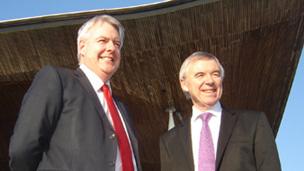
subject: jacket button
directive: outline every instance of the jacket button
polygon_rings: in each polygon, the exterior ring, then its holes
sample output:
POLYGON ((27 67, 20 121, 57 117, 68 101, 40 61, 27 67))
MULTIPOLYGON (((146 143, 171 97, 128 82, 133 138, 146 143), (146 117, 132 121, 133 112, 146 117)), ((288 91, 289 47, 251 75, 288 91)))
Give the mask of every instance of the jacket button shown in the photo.
POLYGON ((110 167, 111 166, 114 166, 115 165, 115 161, 113 161, 109 162, 110 167))
POLYGON ((114 139, 115 138, 115 134, 114 133, 109 136, 110 139, 114 139))

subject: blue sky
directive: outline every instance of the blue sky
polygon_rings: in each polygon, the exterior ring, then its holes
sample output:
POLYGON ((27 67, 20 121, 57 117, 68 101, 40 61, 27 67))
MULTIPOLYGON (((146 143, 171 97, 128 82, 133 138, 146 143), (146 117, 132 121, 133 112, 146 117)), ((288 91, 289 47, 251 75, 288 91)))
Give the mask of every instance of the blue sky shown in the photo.
MULTIPOLYGON (((304 161, 301 156, 304 154, 303 143, 304 145, 304 139, 301 132, 304 131, 304 110, 302 101, 304 96, 304 53, 302 53, 290 94, 276 140, 280 156, 283 171, 297 171, 302 169, 302 164, 304 161)), ((37 16, 61 13, 101 9, 122 7, 138 5, 148 3, 157 2, 157 0, 91 0, 18 0, 3 0, 0 7, 0 21, 37 16)))
POLYGON ((304 139, 303 135, 304 127, 303 120, 304 122, 304 111, 303 104, 304 90, 303 92, 304 84, 304 54, 302 49, 302 52, 296 73, 292 87, 290 93, 283 117, 276 140, 279 151, 281 162, 283 167, 282 167, 284 171, 296 171, 303 170, 303 164, 304 160, 302 156, 304 153, 303 145, 304 143, 304 139))

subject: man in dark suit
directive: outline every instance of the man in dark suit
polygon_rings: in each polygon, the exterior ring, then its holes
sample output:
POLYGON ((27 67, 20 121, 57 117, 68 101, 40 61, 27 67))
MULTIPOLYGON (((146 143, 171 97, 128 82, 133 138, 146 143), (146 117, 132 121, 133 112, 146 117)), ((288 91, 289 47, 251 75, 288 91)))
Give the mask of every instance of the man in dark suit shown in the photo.
POLYGON ((80 67, 75 70, 49 66, 43 68, 35 77, 29 89, 24 97, 11 140, 9 149, 10 161, 10 167, 12 171, 33 171, 37 170, 76 171, 141 171, 137 142, 132 125, 131 120, 125 107, 117 98, 112 99, 110 85, 110 79, 117 70, 120 64, 121 56, 121 48, 123 43, 124 33, 124 28, 117 19, 107 15, 101 15, 93 18, 88 21, 79 29, 77 42, 78 48, 78 56, 80 67))
POLYGON ((161 171, 258 171, 281 171, 280 163, 272 130, 264 114, 260 112, 245 110, 230 110, 223 107, 219 101, 222 94, 222 83, 224 76, 224 69, 218 60, 214 55, 204 52, 195 52, 187 58, 181 66, 179 78, 182 89, 187 97, 191 98, 193 104, 192 111, 192 116, 160 137, 161 171))

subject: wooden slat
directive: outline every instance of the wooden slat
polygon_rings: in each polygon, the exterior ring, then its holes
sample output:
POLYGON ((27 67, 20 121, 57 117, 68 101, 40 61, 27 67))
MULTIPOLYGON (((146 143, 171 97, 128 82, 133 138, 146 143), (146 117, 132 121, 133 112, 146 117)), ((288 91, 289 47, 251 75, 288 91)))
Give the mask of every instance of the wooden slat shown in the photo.
POLYGON ((0 120, 1 126, 0 139, 5 139, 0 145, 0 168, 5 168, 3 160, 7 160, 8 137, 10 136, 22 98, 34 75, 43 65, 49 64, 73 68, 77 67, 77 58, 76 45, 77 29, 84 20, 94 15, 105 13, 113 14, 120 18, 126 29, 126 38, 122 52, 122 62, 120 68, 112 80, 114 92, 126 103, 133 114, 134 121, 139 137, 140 153, 143 166, 146 171, 159 170, 158 137, 167 130, 168 114, 164 111, 172 104, 185 117, 189 116, 191 111, 191 103, 185 99, 178 82, 178 74, 180 66, 184 59, 193 52, 200 50, 211 52, 220 58, 225 68, 224 92, 222 102, 227 106, 265 111, 275 133, 278 131, 303 45, 304 39, 304 0, 200 0, 186 2, 169 2, 144 8, 143 7, 114 11, 98 11, 68 15, 37 18, 19 21, 20 26, 17 21, 0 24, 0 120))

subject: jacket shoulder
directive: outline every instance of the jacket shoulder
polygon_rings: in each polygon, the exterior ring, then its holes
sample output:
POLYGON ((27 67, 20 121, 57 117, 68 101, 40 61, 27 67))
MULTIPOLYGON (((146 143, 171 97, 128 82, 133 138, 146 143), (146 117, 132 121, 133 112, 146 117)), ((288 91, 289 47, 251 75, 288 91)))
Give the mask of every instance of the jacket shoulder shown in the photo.
POLYGON ((233 114, 233 115, 237 115, 239 117, 256 118, 257 118, 263 115, 265 115, 265 113, 260 111, 253 110, 243 109, 225 109, 227 108, 223 109, 224 113, 228 113, 226 112, 233 114))
POLYGON ((50 65, 46 65, 42 67, 40 71, 41 73, 41 71, 44 72, 50 72, 55 71, 61 73, 73 73, 75 70, 63 67, 56 66, 50 65))

